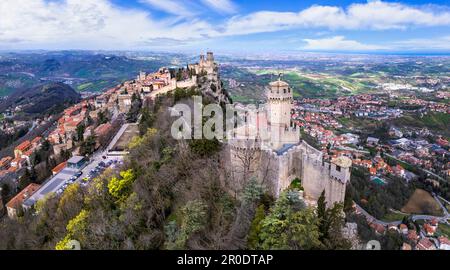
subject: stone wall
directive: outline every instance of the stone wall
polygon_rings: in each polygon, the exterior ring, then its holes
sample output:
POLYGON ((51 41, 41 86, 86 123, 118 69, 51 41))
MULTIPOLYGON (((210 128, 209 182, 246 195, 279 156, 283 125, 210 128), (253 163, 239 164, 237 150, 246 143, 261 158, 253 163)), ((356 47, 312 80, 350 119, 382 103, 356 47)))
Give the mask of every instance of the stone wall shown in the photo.
POLYGON ((346 183, 350 176, 349 168, 341 168, 338 170, 336 165, 322 160, 322 153, 303 142, 280 155, 270 149, 258 149, 250 151, 244 147, 247 144, 234 142, 228 145, 229 157, 230 178, 233 183, 230 184, 234 193, 238 193, 245 186, 245 182, 253 177, 257 177, 271 195, 278 197, 282 191, 288 188, 293 180, 297 177, 301 179, 304 190, 304 196, 306 200, 314 204, 324 190, 328 206, 332 206, 335 202, 344 202, 346 183), (247 161, 247 166, 250 165, 244 176, 244 168, 242 162, 242 157, 251 156, 251 162, 247 161))

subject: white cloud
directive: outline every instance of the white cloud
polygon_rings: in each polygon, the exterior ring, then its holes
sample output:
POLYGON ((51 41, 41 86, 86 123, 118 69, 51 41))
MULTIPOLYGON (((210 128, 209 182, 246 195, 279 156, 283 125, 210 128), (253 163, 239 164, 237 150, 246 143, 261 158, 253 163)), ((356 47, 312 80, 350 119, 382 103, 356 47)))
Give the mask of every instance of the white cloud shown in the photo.
POLYGON ((237 7, 236 6, 232 1, 228 0, 202 0, 203 3, 211 7, 211 8, 220 12, 227 13, 234 13, 237 11, 237 7))
MULTIPOLYGON (((214 31, 210 24, 204 21, 195 19, 186 20, 181 22, 169 20, 154 20, 148 12, 132 9, 123 9, 111 4, 108 0, 71 0, 50 2, 42 0, 0 0, 0 7, 0 48, 12 49, 17 48, 52 48, 75 49, 110 49, 135 48, 141 44, 145 44, 156 39, 185 40, 200 39, 207 35, 215 35, 214 31)), ((161 47, 166 46, 162 42, 161 47)))
MULTIPOLYGON (((224 13, 237 11, 235 4, 229 0, 202 0, 197 2, 180 0, 139 0, 173 15, 156 18, 148 11, 130 8, 125 8, 112 4, 110 0, 0 0, 0 49, 40 49, 121 49, 160 48, 191 46, 199 46, 220 40, 220 38, 247 34, 271 32, 287 29, 316 28, 326 34, 312 39, 305 39, 306 47, 312 49, 327 48, 357 48, 361 50, 381 49, 381 46, 370 45, 346 39, 340 36, 318 39, 330 35, 331 30, 402 29, 414 27, 450 25, 450 11, 446 9, 439 10, 431 6, 408 6, 403 4, 374 1, 363 4, 354 4, 345 9, 337 7, 316 5, 298 12, 281 12, 261 11, 242 16, 235 16, 221 21, 212 21, 211 16, 199 17, 206 10, 213 9, 224 13)), ((441 38, 433 40, 418 39, 388 44, 390 48, 400 48, 427 47, 427 44, 434 44, 428 48, 448 49, 449 39, 441 38)))
POLYGON ((450 12, 448 9, 442 10, 436 7, 429 6, 415 7, 397 3, 390 3, 379 1, 370 1, 363 4, 352 4, 346 9, 334 6, 327 6, 315 5, 298 12, 280 12, 262 11, 253 13, 243 16, 235 16, 228 21, 225 27, 225 33, 231 35, 278 31, 281 30, 297 28, 325 28, 334 30, 339 29, 351 30, 358 29, 384 30, 387 29, 405 29, 411 27, 446 26, 450 25, 450 12))
POLYGON ((195 14, 188 6, 183 3, 183 1, 169 0, 140 0, 140 2, 150 5, 156 9, 161 10, 167 13, 176 15, 180 16, 189 17, 196 15, 195 14))
POLYGON ((385 47, 376 45, 364 44, 354 40, 349 40, 342 36, 336 36, 332 37, 319 39, 306 39, 302 40, 307 44, 300 49, 306 50, 323 51, 363 51, 382 50, 387 48, 385 47))
POLYGON ((442 36, 444 37, 434 38, 428 38, 410 39, 401 41, 393 42, 391 45, 391 47, 397 50, 450 50, 450 36, 442 36))

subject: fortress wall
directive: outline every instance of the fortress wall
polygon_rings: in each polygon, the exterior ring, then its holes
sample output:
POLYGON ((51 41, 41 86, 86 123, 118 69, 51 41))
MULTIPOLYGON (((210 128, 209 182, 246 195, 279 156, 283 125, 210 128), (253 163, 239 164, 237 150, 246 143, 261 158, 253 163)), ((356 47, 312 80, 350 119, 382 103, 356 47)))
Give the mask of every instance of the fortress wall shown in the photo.
POLYGON ((326 200, 328 206, 331 207, 336 203, 343 203, 345 196, 345 186, 346 180, 350 173, 348 168, 341 168, 341 172, 336 169, 336 165, 325 162, 321 162, 312 158, 307 155, 304 155, 303 163, 302 184, 305 190, 305 196, 315 201, 320 197, 321 193, 325 190, 326 200))
POLYGON ((187 80, 185 81, 178 81, 177 83, 177 87, 182 88, 189 88, 196 85, 194 81, 192 80, 187 80))
POLYGON ((304 153, 303 159, 302 182, 304 189, 305 193, 305 197, 315 201, 319 198, 324 189, 327 194, 327 189, 330 190, 329 181, 330 177, 328 168, 329 164, 327 163, 321 164, 323 163, 315 159, 312 159, 305 154, 304 153))
POLYGON ((330 173, 332 177, 341 182, 345 184, 350 178, 350 170, 351 169, 347 168, 340 167, 334 164, 332 164, 330 173))
POLYGON ((279 166, 281 161, 279 157, 274 153, 270 151, 262 151, 261 154, 260 172, 259 177, 263 181, 265 186, 268 190, 269 194, 277 198, 282 190, 282 184, 279 180, 281 178, 279 177, 285 173, 279 170, 283 168, 279 166))
POLYGON ((247 181, 253 177, 259 177, 260 166, 261 162, 261 152, 257 147, 252 150, 248 150, 241 144, 239 148, 236 144, 233 145, 229 144, 228 148, 229 156, 228 154, 229 162, 229 171, 232 182, 231 187, 235 192, 242 190, 245 185, 247 181))

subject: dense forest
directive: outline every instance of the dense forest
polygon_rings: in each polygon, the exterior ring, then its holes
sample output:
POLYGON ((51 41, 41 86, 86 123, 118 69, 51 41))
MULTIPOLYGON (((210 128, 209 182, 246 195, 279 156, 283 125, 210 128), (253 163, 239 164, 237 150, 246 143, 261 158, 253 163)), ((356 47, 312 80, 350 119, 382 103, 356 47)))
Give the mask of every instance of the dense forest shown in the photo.
POLYGON ((212 140, 176 141, 170 136, 170 115, 167 108, 177 99, 182 99, 196 92, 191 90, 181 94, 179 89, 176 95, 160 98, 155 103, 143 105, 140 127, 141 135, 130 142, 131 151, 123 166, 118 170, 109 169, 86 187, 75 184, 71 186, 59 197, 51 196, 38 203, 33 211, 26 212, 16 220, 4 219, 0 225, 0 249, 67 249, 71 240, 79 241, 82 249, 349 249, 351 244, 342 237, 341 230, 344 224, 342 205, 326 206, 324 194, 320 197, 317 208, 308 207, 300 198, 297 185, 287 190, 276 200, 267 194, 257 178, 248 179, 247 184, 239 194, 227 192, 227 185, 231 185, 227 178, 227 174, 221 163, 223 148, 220 142, 212 140))

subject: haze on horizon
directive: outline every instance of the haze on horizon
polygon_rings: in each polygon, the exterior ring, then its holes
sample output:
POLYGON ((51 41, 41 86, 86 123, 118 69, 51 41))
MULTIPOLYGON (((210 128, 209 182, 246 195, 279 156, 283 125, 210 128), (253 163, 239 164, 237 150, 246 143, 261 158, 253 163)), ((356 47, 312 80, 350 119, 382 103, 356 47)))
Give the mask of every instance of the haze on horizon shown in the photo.
POLYGON ((235 53, 275 52, 279 51, 369 53, 450 53, 450 5, 445 0, 414 0, 382 1, 378 0, 312 1, 267 0, 255 1, 220 0, 40 0, 1 0, 0 5, 0 50, 134 50, 195 51, 209 49, 217 51, 235 53))

